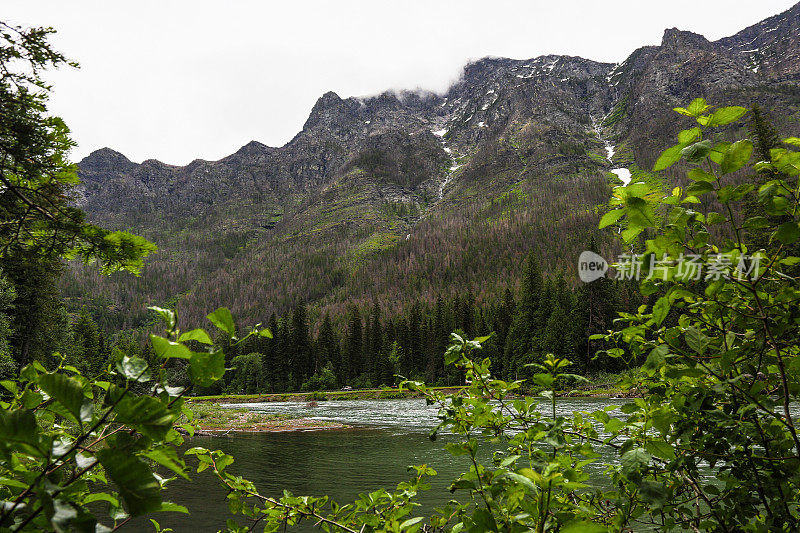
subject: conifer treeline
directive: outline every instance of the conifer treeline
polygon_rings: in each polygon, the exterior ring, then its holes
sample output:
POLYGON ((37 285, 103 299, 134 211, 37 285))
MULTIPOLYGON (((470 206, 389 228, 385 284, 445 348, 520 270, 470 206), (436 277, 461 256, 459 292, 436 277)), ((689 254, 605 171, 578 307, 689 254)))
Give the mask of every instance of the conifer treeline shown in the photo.
MULTIPOLYGON (((422 298, 402 310, 383 308, 377 299, 367 306, 352 300, 343 317, 326 314, 317 321, 309 316, 309 309, 302 301, 292 311, 281 316, 273 314, 266 325, 271 329, 274 338, 252 337, 226 351, 228 372, 224 381, 200 393, 267 393, 392 386, 398 382, 397 376, 422 380, 431 385, 460 385, 462 378, 455 370, 444 366, 444 355, 451 332, 458 331, 471 338, 493 334, 484 345, 483 356, 492 359, 494 376, 509 380, 525 378, 531 371, 527 365, 538 361, 548 352, 574 361, 573 372, 584 374, 618 370, 621 366, 618 360, 595 354, 605 346, 588 339, 591 334, 608 331, 619 310, 633 310, 641 303, 634 284, 603 279, 573 287, 568 283, 563 269, 551 275, 543 272, 532 251, 525 262, 519 292, 516 296, 508 287, 495 302, 480 302, 471 290, 450 296, 439 296, 433 302, 422 298)), ((67 355, 67 361, 87 375, 93 375, 126 354, 155 359, 150 346, 136 341, 141 336, 132 331, 114 334, 115 342, 98 327, 85 308, 64 328, 63 341, 52 346, 67 355)), ((171 369, 179 380, 183 373, 179 366, 171 369)))
POLYGON ((575 372, 617 371, 620 367, 616 359, 594 354, 604 346, 588 339, 590 335, 610 329, 618 310, 635 308, 639 303, 633 286, 604 278, 575 288, 569 286, 562 272, 553 277, 544 276, 531 255, 527 260, 521 293, 516 298, 507 288, 502 299, 494 304, 477 305, 472 292, 447 298, 438 297, 432 306, 420 300, 406 311, 390 318, 377 302, 367 309, 351 306, 343 330, 337 332, 330 315, 324 316, 316 334, 311 332, 306 305, 301 302, 292 312, 280 317, 273 315, 269 322, 274 338, 253 337, 230 351, 228 363, 235 370, 227 374, 227 380, 206 393, 259 393, 328 390, 344 387, 363 388, 395 385, 399 376, 424 380, 431 385, 459 385, 462 378, 457 372, 444 366, 444 354, 451 332, 459 331, 470 337, 494 334, 484 345, 484 356, 491 358, 495 375, 507 379, 523 379, 529 371, 525 364, 536 362, 547 352, 566 357, 576 363, 575 372))

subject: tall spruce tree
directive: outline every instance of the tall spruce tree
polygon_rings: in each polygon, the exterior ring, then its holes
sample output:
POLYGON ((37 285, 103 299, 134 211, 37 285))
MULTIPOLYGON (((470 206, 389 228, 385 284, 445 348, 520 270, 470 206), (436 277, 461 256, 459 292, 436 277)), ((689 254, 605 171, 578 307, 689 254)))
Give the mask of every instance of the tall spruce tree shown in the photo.
POLYGON ((337 379, 337 383, 341 385, 342 377, 342 365, 339 341, 336 335, 329 315, 325 313, 316 342, 318 355, 317 360, 317 367, 315 372, 319 371, 323 367, 330 365, 337 379))
POLYGON ((95 376, 102 370, 106 362, 106 356, 101 347, 101 336, 95 323, 84 306, 72 327, 72 342, 70 348, 69 361, 87 377, 95 376))
MULTIPOLYGON (((506 341, 505 353, 505 363, 508 369, 509 378, 516 376, 518 371, 533 347, 533 339, 540 329, 539 325, 542 320, 543 281, 539 267, 533 252, 530 252, 527 258, 523 275, 521 294, 506 341)), ((549 311, 544 319, 549 319, 549 311)))
POLYGON ((381 321, 381 311, 379 303, 375 299, 371 314, 371 321, 372 327, 370 341, 370 349, 372 360, 371 368, 372 376, 371 380, 374 386, 379 386, 384 383, 385 368, 388 363, 387 361, 388 355, 384 349, 384 343, 382 326, 381 321))
POLYGON ((309 378, 313 373, 315 365, 309 330, 306 307, 304 301, 301 300, 295 309, 292 317, 290 329, 290 348, 292 367, 292 373, 294 380, 294 385, 298 391, 303 382, 309 378))
MULTIPOLYGON (((605 277, 602 277, 589 283, 583 283, 579 286, 575 313, 576 317, 583 329, 582 342, 577 348, 579 367, 584 374, 588 373, 592 370, 602 369, 609 361, 594 361, 595 354, 604 347, 602 341, 588 339, 591 335, 604 333, 611 329, 617 310, 621 308, 615 282, 605 277)), ((590 241, 588 250, 599 253, 594 236, 590 241)))
POLYGON ((344 376, 346 382, 352 379, 358 378, 361 374, 363 365, 363 326, 361 316, 357 306, 352 306, 350 313, 347 332, 345 339, 344 358, 344 376))

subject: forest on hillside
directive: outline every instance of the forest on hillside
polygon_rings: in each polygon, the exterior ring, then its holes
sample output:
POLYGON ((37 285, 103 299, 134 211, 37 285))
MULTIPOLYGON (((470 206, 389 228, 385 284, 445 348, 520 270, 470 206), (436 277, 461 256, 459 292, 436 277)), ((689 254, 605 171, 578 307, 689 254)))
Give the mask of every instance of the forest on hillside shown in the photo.
MULTIPOLYGON (((634 282, 603 278, 577 287, 568 285, 563 271, 554 276, 544 276, 533 253, 521 267, 524 272, 521 292, 517 296, 507 289, 502 300, 492 305, 478 306, 471 291, 446 299, 439 297, 431 307, 425 302, 416 302, 406 314, 387 316, 378 303, 363 311, 353 304, 345 317, 336 317, 337 328, 329 315, 324 316, 315 334, 305 305, 301 304, 284 317, 272 316, 265 325, 273 332, 273 338, 253 337, 226 350, 226 364, 230 369, 225 378, 208 390, 198 391, 204 394, 234 393, 239 394, 334 390, 344 386, 367 388, 396 385, 404 378, 423 380, 432 385, 463 385, 463 374, 445 368, 442 356, 454 331, 470 337, 492 335, 484 345, 485 352, 494 362, 492 372, 503 379, 523 379, 531 372, 526 365, 541 361, 547 352, 576 361, 581 374, 613 373, 624 368, 621 360, 603 355, 604 343, 588 340, 591 335, 608 332, 619 310, 634 311, 642 301, 634 282)), ((100 371, 108 362, 126 355, 136 355, 153 363, 156 355, 148 344, 140 343, 134 333, 109 335, 101 331, 84 308, 75 320, 64 351, 68 362, 89 375, 100 371)), ((174 378, 179 383, 185 380, 179 367, 174 378)))

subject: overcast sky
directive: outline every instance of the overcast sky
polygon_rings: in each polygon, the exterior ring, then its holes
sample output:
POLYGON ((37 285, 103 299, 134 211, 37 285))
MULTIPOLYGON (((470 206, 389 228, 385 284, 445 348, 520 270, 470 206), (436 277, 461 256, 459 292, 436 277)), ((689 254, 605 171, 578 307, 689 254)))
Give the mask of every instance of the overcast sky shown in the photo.
POLYGON ((65 0, 3 0, 2 18, 18 24, 52 26, 59 32, 53 40, 58 49, 81 64, 80 70, 61 70, 49 77, 55 85, 50 108, 67 121, 79 146, 72 153, 76 161, 99 147, 109 146, 138 162, 152 157, 173 164, 185 164, 196 158, 218 160, 253 139, 272 146, 282 146, 299 131, 316 99, 330 89, 343 97, 371 95, 393 88, 444 91, 458 76, 466 61, 489 55, 524 59, 550 53, 576 55, 601 61, 620 62, 639 46, 660 43, 664 28, 675 27, 700 33, 714 41, 791 7, 796 0, 612 0, 602 1, 554 0, 505 1, 501 0, 310 1, 304 0, 266 1, 140 0, 136 2, 65 0))

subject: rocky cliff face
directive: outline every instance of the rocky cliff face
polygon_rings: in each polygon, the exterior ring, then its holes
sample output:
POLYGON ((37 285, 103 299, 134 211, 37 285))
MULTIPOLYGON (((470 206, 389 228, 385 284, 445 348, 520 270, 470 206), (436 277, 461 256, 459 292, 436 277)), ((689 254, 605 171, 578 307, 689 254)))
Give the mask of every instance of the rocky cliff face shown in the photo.
POLYGON ((315 103, 302 130, 285 147, 269 147, 254 141, 219 161, 196 160, 183 168, 149 160, 138 165, 106 147, 80 161, 81 186, 77 199, 92 219, 107 226, 132 229, 153 239, 162 249, 134 290, 126 279, 100 280, 80 270, 70 283, 75 295, 90 286, 121 308, 177 300, 193 319, 214 304, 228 304, 248 319, 265 320, 272 310, 283 311, 301 297, 321 308, 341 308, 345 299, 373 297, 404 301, 452 289, 448 284, 460 283, 490 296, 499 286, 486 289, 487 276, 507 276, 502 284, 515 285, 517 262, 529 248, 565 266, 597 225, 593 207, 606 199, 615 180, 606 173, 615 163, 647 170, 681 125, 669 110, 702 95, 713 103, 761 104, 764 109, 781 109, 783 131, 796 134, 800 107, 800 5, 714 43, 692 32, 666 29, 661 45, 639 48, 620 64, 607 64, 576 57, 550 55, 527 60, 487 58, 466 65, 461 79, 444 94, 391 92, 368 98, 342 98, 330 91, 315 103), (492 261, 465 261, 463 250, 475 244, 498 248, 492 261), (611 163, 599 135, 618 146, 611 163), (564 235, 555 256, 546 235, 564 235), (417 284, 418 277, 431 277, 431 283, 417 284))

